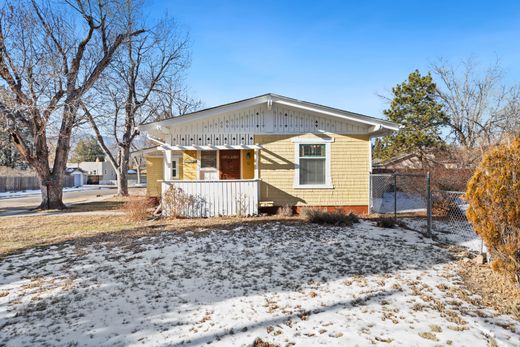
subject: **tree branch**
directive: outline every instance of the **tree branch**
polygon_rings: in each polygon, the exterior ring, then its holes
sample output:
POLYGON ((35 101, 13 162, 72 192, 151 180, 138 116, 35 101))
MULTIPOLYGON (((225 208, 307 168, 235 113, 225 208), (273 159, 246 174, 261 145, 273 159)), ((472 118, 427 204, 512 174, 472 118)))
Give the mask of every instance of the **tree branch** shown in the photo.
POLYGON ((96 138, 100 146, 105 154, 109 159, 113 166, 116 171, 118 170, 119 166, 112 154, 108 148, 105 143, 102 135, 94 119, 94 118, 86 106, 82 101, 81 103, 81 107, 89 122, 96 135, 96 138))

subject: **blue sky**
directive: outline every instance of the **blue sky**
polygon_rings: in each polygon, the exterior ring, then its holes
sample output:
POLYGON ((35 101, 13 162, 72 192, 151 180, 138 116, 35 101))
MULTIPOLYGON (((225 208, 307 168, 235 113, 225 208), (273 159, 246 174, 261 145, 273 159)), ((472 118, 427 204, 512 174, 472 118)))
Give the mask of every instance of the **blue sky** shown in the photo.
POLYGON ((346 1, 172 1, 149 1, 147 9, 151 18, 168 14, 190 33, 192 49, 192 64, 187 76, 187 83, 195 96, 201 99, 208 107, 270 92, 380 117, 386 104, 377 94, 387 94, 395 84, 402 82, 416 68, 424 72, 428 71, 428 66, 441 57, 457 62, 472 55, 483 67, 499 58, 506 73, 507 83, 520 83, 520 1, 422 1, 346 1))

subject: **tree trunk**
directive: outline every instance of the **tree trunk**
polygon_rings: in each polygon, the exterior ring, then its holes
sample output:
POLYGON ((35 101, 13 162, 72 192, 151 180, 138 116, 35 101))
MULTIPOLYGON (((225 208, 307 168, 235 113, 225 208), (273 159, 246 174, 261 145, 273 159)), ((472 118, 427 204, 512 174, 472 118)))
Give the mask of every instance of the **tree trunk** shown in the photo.
POLYGON ((45 177, 40 177, 40 181, 41 193, 42 201, 38 209, 48 210, 53 209, 65 209, 66 207, 62 201, 63 191, 63 174, 61 175, 48 175, 45 177))
POLYGON ((122 165, 117 172, 118 195, 123 196, 127 196, 129 195, 128 190, 128 170, 124 171, 123 166, 125 166, 126 165, 122 165))
POLYGON ((119 155, 120 164, 117 171, 118 189, 118 195, 123 196, 129 196, 128 189, 128 179, 129 159, 130 155, 129 148, 124 147, 120 149, 120 157, 119 155))
POLYGON ((137 163, 137 167, 136 171, 137 177, 137 184, 140 185, 141 185, 141 167, 140 163, 137 163))

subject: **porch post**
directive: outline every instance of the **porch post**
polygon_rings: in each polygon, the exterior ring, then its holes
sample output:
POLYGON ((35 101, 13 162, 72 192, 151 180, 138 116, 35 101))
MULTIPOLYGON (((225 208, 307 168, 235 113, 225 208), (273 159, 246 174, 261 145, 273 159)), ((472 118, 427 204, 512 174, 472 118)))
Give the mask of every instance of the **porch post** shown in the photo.
POLYGON ((169 181, 172 180, 172 172, 171 168, 172 158, 172 151, 170 150, 164 150, 163 169, 163 177, 165 181, 169 181))
POLYGON ((259 179, 260 177, 260 156, 261 152, 260 149, 255 149, 255 154, 254 152, 255 158, 254 177, 254 179, 259 179))

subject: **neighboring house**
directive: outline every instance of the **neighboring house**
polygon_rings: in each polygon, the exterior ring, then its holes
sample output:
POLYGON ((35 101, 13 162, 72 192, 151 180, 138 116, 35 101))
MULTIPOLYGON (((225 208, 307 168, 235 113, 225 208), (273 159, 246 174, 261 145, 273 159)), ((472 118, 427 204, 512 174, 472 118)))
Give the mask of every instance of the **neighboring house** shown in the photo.
POLYGON ((100 161, 98 160, 94 162, 66 163, 68 168, 79 168, 86 172, 88 176, 87 184, 112 184, 117 178, 116 172, 110 162, 106 161, 100 161))
POLYGON ((374 160, 373 165, 373 172, 392 172, 402 170, 416 169, 417 170, 431 168, 459 169, 463 166, 461 162, 451 156, 449 151, 435 150, 426 154, 421 158, 417 153, 407 153, 384 160, 374 160))
POLYGON ((293 206, 297 208, 304 206, 316 206, 330 208, 337 208, 362 214, 368 213, 369 195, 369 174, 371 170, 371 138, 388 134, 398 129, 397 125, 391 122, 351 112, 272 94, 259 96, 144 125, 139 130, 157 143, 158 147, 146 151, 147 188, 150 195, 160 196, 173 186, 192 196, 198 203, 189 209, 189 214, 195 216, 257 214, 260 207, 293 206))
POLYGON ((80 187, 87 183, 88 179, 88 175, 86 171, 82 170, 81 168, 73 167, 71 168, 66 168, 65 173, 67 175, 72 177, 73 179, 73 186, 78 187, 80 187))

